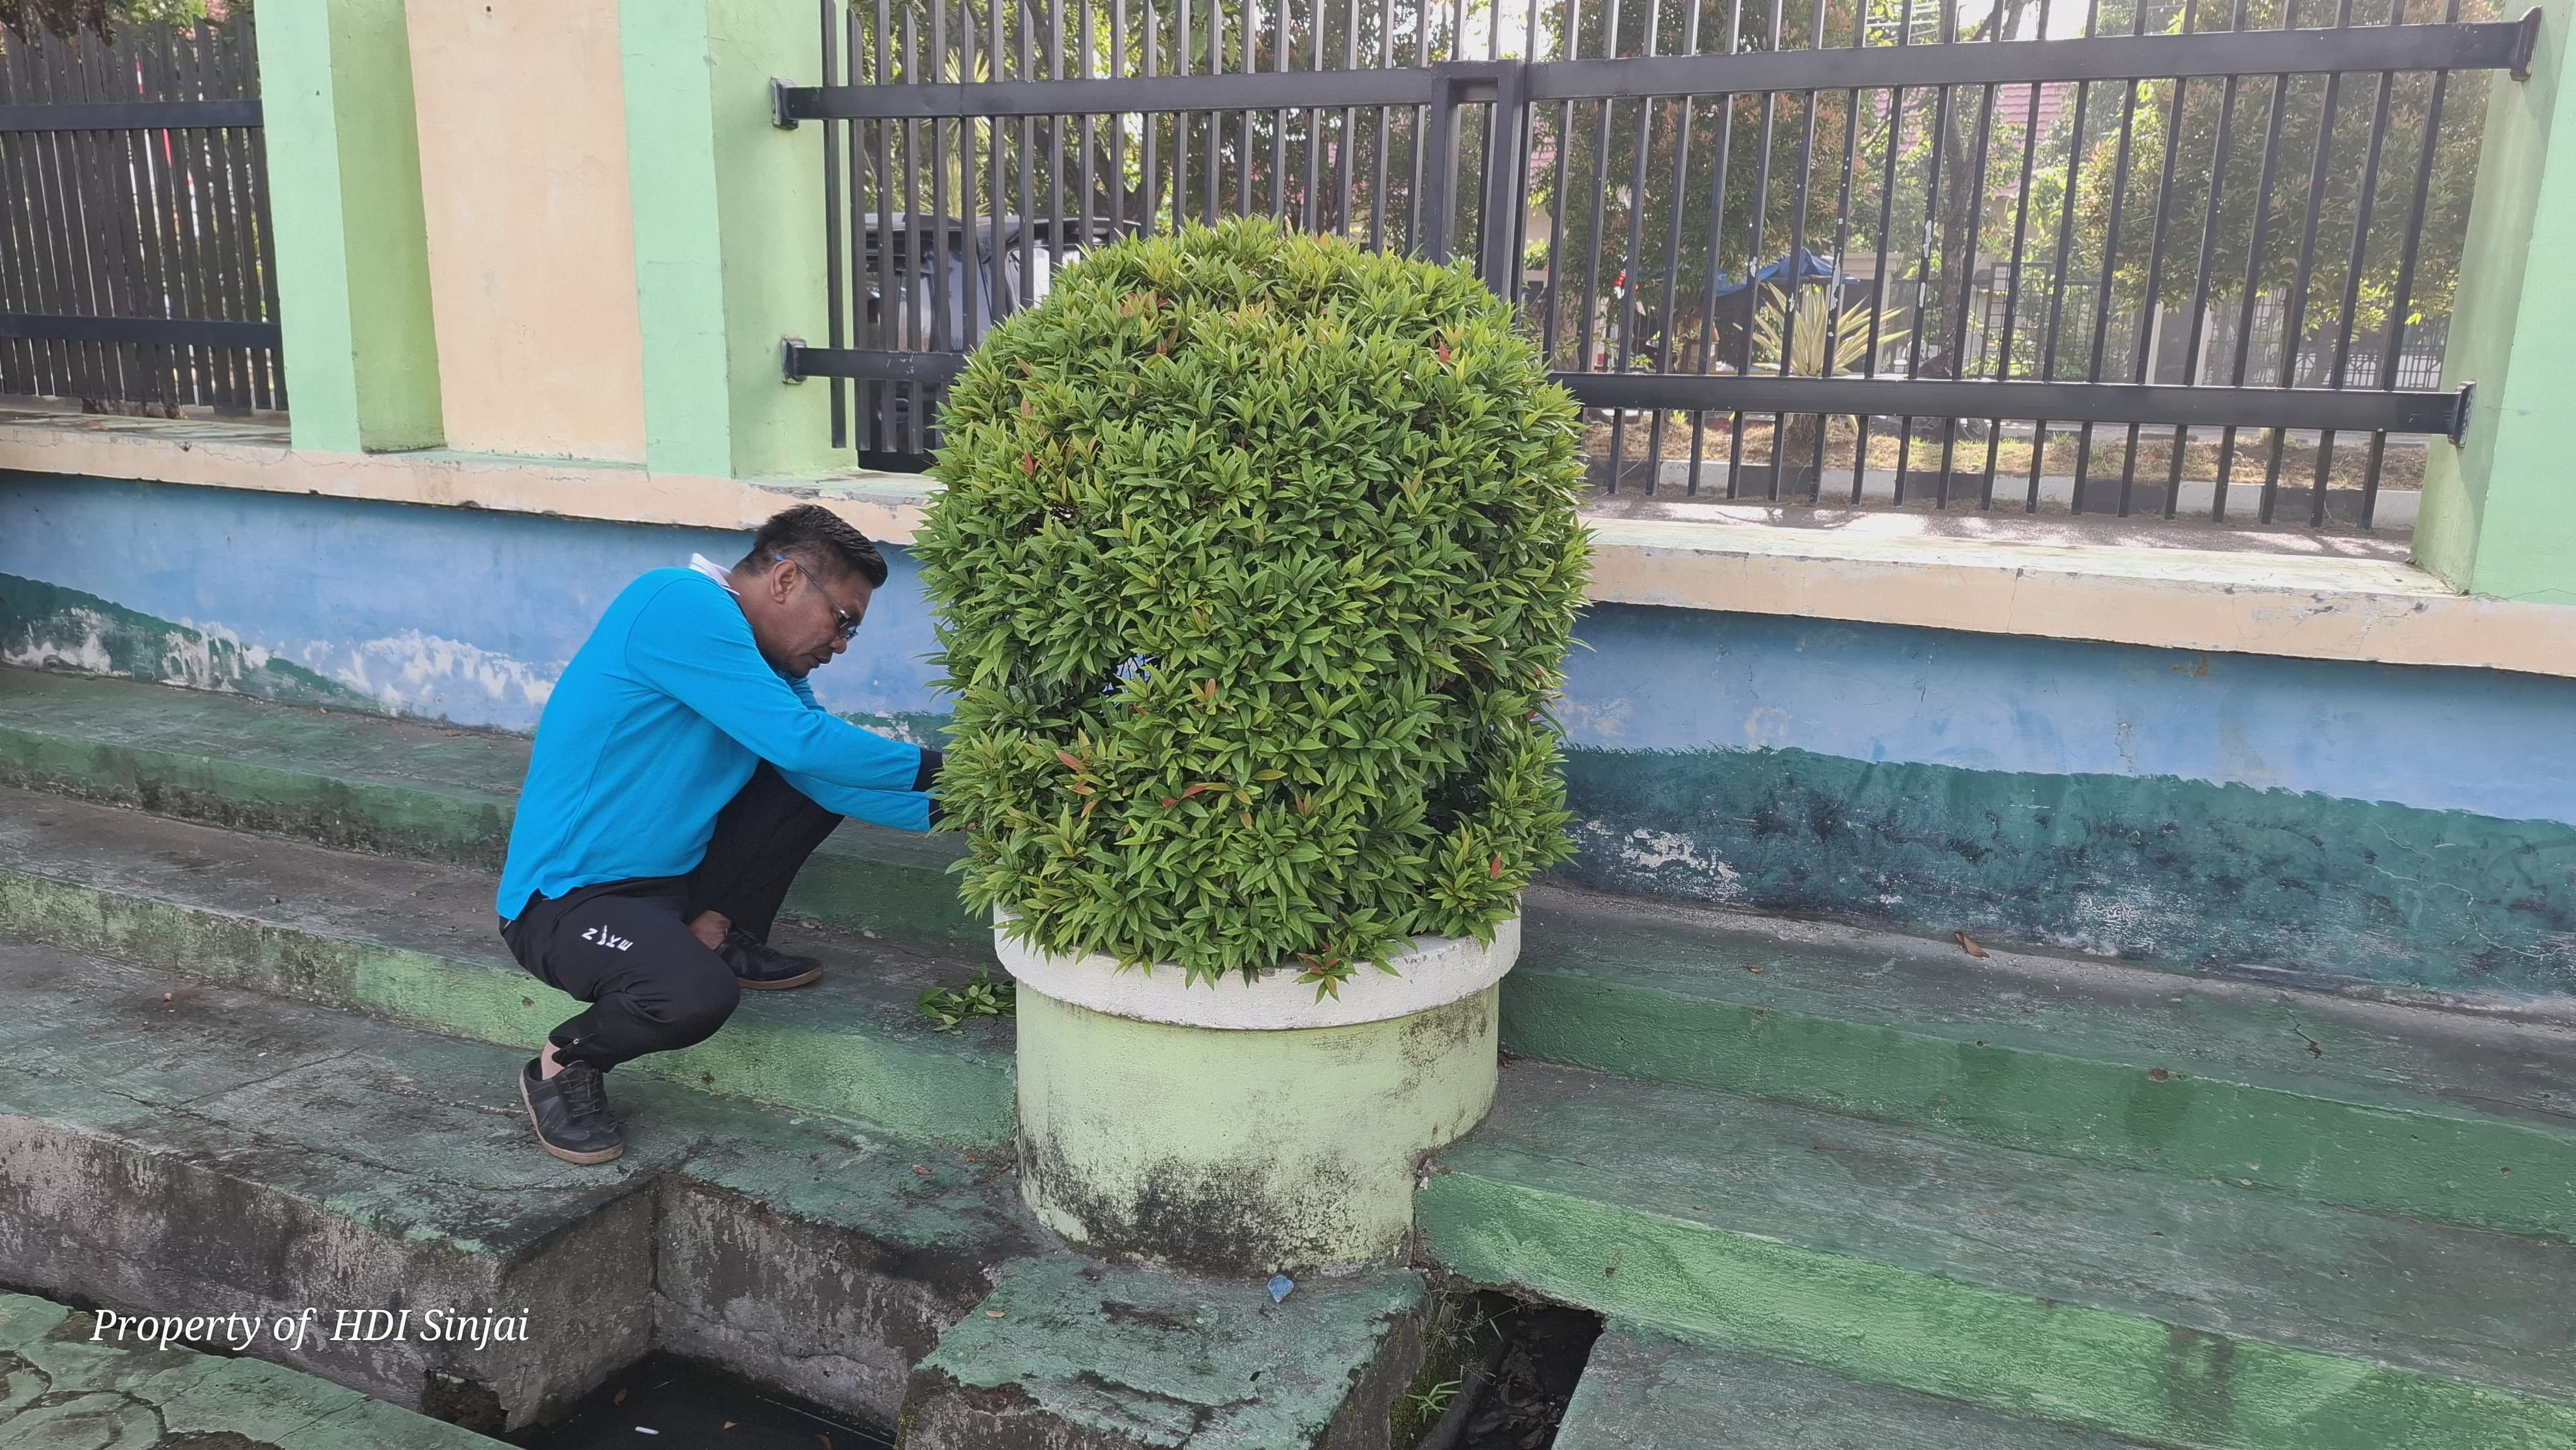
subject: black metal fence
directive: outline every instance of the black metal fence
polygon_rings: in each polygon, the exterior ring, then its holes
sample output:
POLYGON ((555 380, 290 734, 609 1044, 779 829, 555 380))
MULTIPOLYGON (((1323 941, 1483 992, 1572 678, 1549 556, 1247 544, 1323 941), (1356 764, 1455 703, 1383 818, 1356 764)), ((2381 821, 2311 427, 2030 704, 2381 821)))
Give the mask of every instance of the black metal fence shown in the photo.
POLYGON ((1248 211, 1443 260, 1460 256, 1522 307, 1559 376, 1594 413, 1591 445, 1601 486, 1785 501, 2373 523, 2394 436, 2457 432, 2462 396, 2437 390, 2440 340, 2458 268, 2489 72, 2522 68, 2538 15, 2503 23, 2449 0, 2121 0, 1550 0, 1398 5, 1381 0, 825 0, 821 86, 779 88, 777 120, 827 123, 828 345, 789 348, 790 375, 833 378, 835 436, 878 465, 914 464, 935 444, 936 393, 986 328, 1042 294, 1052 270, 1112 237, 1248 211))
POLYGON ((129 24, 114 37, 0 28, 0 393, 73 399, 90 410, 174 415, 185 404, 232 412, 285 407, 258 83, 250 20, 245 16, 183 30, 129 24))

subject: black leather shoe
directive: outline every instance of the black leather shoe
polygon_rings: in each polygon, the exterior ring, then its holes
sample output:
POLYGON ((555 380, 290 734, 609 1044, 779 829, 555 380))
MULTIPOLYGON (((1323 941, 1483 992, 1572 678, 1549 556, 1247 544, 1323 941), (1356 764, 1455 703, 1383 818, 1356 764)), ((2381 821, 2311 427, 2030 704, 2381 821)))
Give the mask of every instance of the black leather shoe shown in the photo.
POLYGON ((549 1153, 568 1162, 586 1165, 606 1162, 622 1154, 622 1136, 605 1103, 603 1073, 597 1068, 584 1062, 564 1062, 553 1078, 541 1078, 541 1061, 532 1058, 521 1071, 520 1089, 539 1140, 549 1153))
POLYGON ((817 980, 823 971, 820 959, 783 953, 735 928, 729 931, 718 953, 732 969, 740 986, 746 989, 769 990, 797 987, 817 980))

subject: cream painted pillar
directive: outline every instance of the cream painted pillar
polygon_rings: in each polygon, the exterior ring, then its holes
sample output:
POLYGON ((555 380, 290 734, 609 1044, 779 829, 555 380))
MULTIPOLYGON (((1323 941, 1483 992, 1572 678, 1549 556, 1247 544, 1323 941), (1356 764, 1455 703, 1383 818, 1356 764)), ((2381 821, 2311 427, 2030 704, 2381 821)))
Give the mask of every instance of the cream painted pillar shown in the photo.
POLYGON ((406 0, 446 444, 460 451, 642 463, 645 459, 645 410, 618 0, 406 0))

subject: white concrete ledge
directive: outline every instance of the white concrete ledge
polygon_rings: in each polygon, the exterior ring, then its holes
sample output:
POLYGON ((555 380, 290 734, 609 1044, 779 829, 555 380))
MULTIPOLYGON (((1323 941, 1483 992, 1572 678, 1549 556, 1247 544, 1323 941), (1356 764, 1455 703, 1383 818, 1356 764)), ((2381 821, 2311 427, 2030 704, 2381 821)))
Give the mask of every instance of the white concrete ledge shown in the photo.
MULTIPOLYGON (((1789 526, 1739 521, 1597 517, 1592 522, 1597 554, 1590 596, 1599 601, 1874 623, 2201 651, 2505 670, 2576 678, 2576 608, 2460 595, 2429 574, 2396 559, 1906 534, 1888 528, 1789 526)), ((814 479, 745 480, 659 474, 631 466, 439 452, 367 455, 313 454, 243 437, 240 428, 142 419, 0 422, 0 469, 743 531, 795 498, 830 506, 873 539, 910 541, 936 484, 913 475, 860 474, 814 479)))
MULTIPOLYGON (((1389 958, 1395 976, 1364 964, 1332 995, 1318 996, 1315 985, 1298 983, 1294 971, 1279 968, 1247 984, 1239 974, 1227 974, 1212 985, 1186 985, 1182 969, 1172 964, 1120 972, 1113 958, 1094 954, 1076 958, 1044 953, 1009 938, 1000 924, 995 929, 996 954, 1018 985, 1060 1002, 1123 1019, 1220 1030, 1269 1031, 1348 1026, 1409 1016, 1468 998, 1499 981, 1518 959, 1522 920, 1516 915, 1497 923, 1491 945, 1481 946, 1471 938, 1416 936, 1410 948, 1389 958)), ((997 911, 997 924, 1013 919, 997 911)))
POLYGON ((1608 601, 2219 652, 2425 665, 2481 667, 2576 677, 2576 608, 2462 595, 2413 565, 2393 560, 2085 545, 2045 545, 1951 538, 1850 538, 1808 529, 1606 518, 1593 523, 1599 555, 1591 596, 1608 601))
POLYGON ((913 475, 857 475, 819 479, 749 480, 655 473, 636 465, 465 453, 444 450, 375 454, 312 453, 241 437, 248 430, 231 424, 69 416, 60 421, 0 422, 0 472, 13 470, 625 522, 747 531, 794 499, 824 503, 873 538, 908 541, 935 484, 913 475))

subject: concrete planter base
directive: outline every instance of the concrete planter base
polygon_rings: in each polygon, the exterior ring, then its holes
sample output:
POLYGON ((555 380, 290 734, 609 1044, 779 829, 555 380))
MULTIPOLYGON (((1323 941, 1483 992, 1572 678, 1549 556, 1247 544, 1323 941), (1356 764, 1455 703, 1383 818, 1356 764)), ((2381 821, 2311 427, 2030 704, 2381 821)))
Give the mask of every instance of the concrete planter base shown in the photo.
POLYGON ((1490 1107, 1496 1082, 1499 980, 1518 956, 1518 917, 1499 923, 1492 943, 1424 937, 1396 959, 1397 978, 1367 969, 1322 1003, 1289 972, 1184 989, 1177 967, 1119 974, 1107 957, 1048 957, 996 934, 998 954, 1017 979, 1020 1178, 1024 1200, 1049 1227, 1091 1248, 1210 1273, 1257 1273, 1402 1255, 1420 1157, 1473 1129, 1490 1107))

